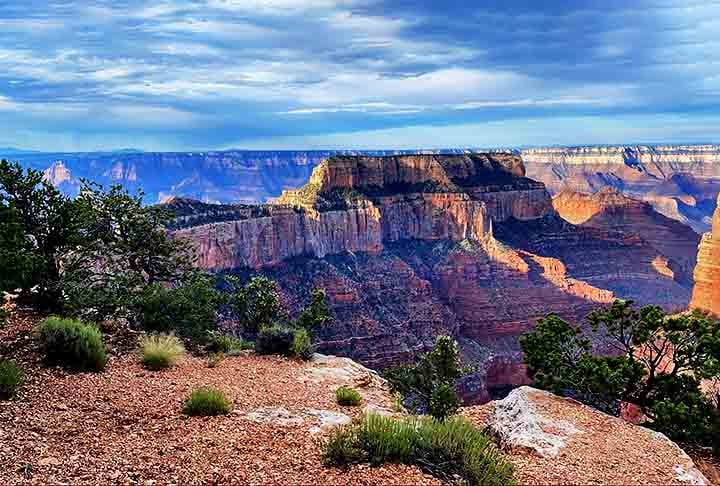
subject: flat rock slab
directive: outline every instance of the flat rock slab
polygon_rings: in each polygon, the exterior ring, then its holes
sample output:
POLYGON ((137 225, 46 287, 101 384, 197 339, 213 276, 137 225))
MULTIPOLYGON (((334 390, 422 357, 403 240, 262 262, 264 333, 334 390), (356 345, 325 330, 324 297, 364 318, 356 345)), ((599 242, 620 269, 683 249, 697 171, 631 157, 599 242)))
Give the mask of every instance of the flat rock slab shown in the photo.
POLYGON ((343 413, 319 409, 307 409, 296 412, 292 412, 282 407, 263 407, 246 412, 236 412, 244 418, 248 420, 260 423, 266 423, 280 427, 296 427, 311 424, 310 432, 314 433, 327 432, 337 427, 351 423, 351 417, 343 413))
POLYGON ((514 464, 517 482, 521 484, 688 484, 701 485, 710 484, 683 450, 662 434, 606 414, 571 399, 563 398, 529 387, 521 387, 514 390, 504 399, 481 406, 464 408, 462 413, 479 427, 485 427, 499 439, 506 447, 510 461, 514 464))

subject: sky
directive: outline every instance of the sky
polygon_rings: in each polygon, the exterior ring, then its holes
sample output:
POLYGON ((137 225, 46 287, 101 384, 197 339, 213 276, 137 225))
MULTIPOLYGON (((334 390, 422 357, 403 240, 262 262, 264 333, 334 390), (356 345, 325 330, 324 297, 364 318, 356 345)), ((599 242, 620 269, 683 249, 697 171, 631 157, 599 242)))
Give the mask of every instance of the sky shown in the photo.
POLYGON ((720 142, 720 1, 672 0, 494 0, 490 1, 332 0, 141 0, 71 1, 0 0, 0 145, 50 151, 80 151, 131 148, 150 150, 254 149, 500 147, 555 144, 720 142))

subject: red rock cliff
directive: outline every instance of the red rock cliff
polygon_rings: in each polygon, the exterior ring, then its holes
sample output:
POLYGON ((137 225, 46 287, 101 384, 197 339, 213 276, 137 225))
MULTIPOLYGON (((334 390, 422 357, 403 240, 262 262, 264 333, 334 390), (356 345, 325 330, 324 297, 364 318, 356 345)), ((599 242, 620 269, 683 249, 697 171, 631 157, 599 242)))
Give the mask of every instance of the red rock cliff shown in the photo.
POLYGON ((704 235, 699 247, 698 262, 694 274, 695 284, 692 301, 691 308, 706 310, 720 316, 720 195, 718 201, 718 207, 715 212, 712 224, 712 231, 704 235))

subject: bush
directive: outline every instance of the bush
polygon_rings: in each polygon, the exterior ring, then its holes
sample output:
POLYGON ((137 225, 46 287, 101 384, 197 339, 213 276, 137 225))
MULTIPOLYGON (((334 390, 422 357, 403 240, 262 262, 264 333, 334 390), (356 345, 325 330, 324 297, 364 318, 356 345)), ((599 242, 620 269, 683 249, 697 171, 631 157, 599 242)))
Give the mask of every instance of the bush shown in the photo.
POLYGON ((211 354, 216 353, 220 353, 231 356, 234 356, 245 350, 254 349, 254 344, 245 340, 222 334, 216 331, 209 331, 207 339, 206 351, 211 354))
POLYGON ((278 323, 273 325, 260 328, 255 345, 256 352, 260 354, 279 354, 290 355, 295 335, 295 329, 278 323))
POLYGON ((24 382, 24 373, 21 367, 17 365, 14 361, 4 360, 0 360, 0 399, 4 400, 12 398, 16 396, 17 392, 24 382))
POLYGON ((359 405, 362 399, 360 394, 355 390, 351 388, 345 387, 341 387, 336 390, 336 399, 338 404, 342 406, 355 406, 359 405))
POLYGON ((215 288, 211 278, 202 274, 192 273, 187 275, 181 284, 173 288, 167 288, 160 284, 152 284, 146 287, 134 304, 134 313, 139 326, 147 331, 167 333, 173 331, 179 335, 196 342, 204 342, 208 336, 208 331, 214 330, 216 326, 216 310, 221 301, 221 295, 215 288))
POLYGON ((222 391, 211 387, 201 387, 193 390, 191 394, 184 404, 183 411, 186 415, 195 416, 215 416, 228 414, 231 408, 231 404, 226 398, 222 391))
POLYGON ((457 412, 459 405, 459 400, 455 389, 457 381, 464 371, 460 366, 459 354, 456 341, 447 336, 439 336, 432 351, 423 355, 414 366, 400 366, 389 369, 385 375, 392 387, 393 391, 401 394, 410 408, 419 413, 427 413, 439 420, 443 420, 457 412))
POLYGON ((305 329, 300 328, 295 330, 293 334, 293 341, 291 345, 291 350, 292 354, 302 359, 306 360, 310 359, 314 351, 312 344, 310 333, 305 329))
POLYGON ((323 457, 326 464, 341 465, 367 461, 375 465, 391 462, 415 465, 445 481, 453 480, 455 475, 460 475, 468 484, 499 485, 514 484, 512 466, 507 462, 489 437, 462 418, 456 417, 443 421, 419 417, 397 419, 369 413, 360 423, 344 427, 335 432, 325 445, 323 457))
POLYGON ((145 367, 151 370, 158 370, 170 368, 185 354, 185 349, 181 341, 174 335, 160 335, 147 336, 143 338, 141 345, 143 356, 142 360, 145 367))
POLYGON ((82 323, 81 321, 56 317, 50 317, 41 322, 36 329, 36 333, 40 340, 48 363, 60 365, 79 370, 100 371, 106 366, 107 356, 102 340, 102 334, 96 326, 82 323))
POLYGON ((620 402, 629 402, 639 405, 649 419, 646 425, 667 434, 671 439, 717 448, 720 443, 717 433, 720 416, 717 406, 702 392, 701 379, 720 379, 720 321, 706 314, 696 312, 668 316, 660 307, 650 306, 635 309, 632 301, 616 301, 610 306, 592 313, 587 318, 594 338, 552 314, 540 320, 534 331, 519 338, 529 373, 537 386, 559 393, 568 394, 581 401, 615 414, 619 413, 620 402), (592 342, 602 342, 606 349, 614 350, 614 356, 598 356, 593 353, 592 342))

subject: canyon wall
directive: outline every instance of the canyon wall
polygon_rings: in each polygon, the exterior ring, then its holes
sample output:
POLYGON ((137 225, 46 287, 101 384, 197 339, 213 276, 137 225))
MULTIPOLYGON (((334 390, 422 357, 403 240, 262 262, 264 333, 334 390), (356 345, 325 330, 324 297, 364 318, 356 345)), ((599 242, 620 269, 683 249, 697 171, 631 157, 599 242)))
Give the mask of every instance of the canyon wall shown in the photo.
POLYGON ((485 401, 508 387, 527 382, 517 337, 550 311, 579 324, 588 312, 619 297, 660 304, 667 308, 687 307, 691 291, 657 263, 662 254, 641 237, 612 229, 572 225, 559 217, 543 185, 526 177, 524 165, 516 154, 487 154, 398 156, 390 157, 331 157, 316 168, 306 187, 285 191, 275 205, 213 205, 178 198, 165 205, 176 213, 173 235, 190 239, 198 246, 201 267, 248 278, 259 272, 277 281, 290 312, 297 312, 316 286, 326 289, 335 323, 320 332, 320 351, 349 356, 377 369, 411 359, 428 349, 441 332, 458 338, 464 358, 477 367, 477 372, 463 381, 462 394, 471 401, 485 401))
POLYGON ((718 208, 715 213, 711 231, 704 235, 700 244, 694 276, 695 280, 695 286, 692 297, 691 308, 709 311, 720 316, 720 195, 718 201, 718 208))
POLYGON ((669 145, 665 146, 632 146, 545 148, 527 149, 520 152, 528 169, 528 176, 545 184, 550 192, 554 194, 567 190, 575 192, 593 193, 605 187, 612 187, 634 197, 648 201, 660 213, 689 225, 698 233, 707 232, 716 203, 716 197, 720 190, 720 145, 669 145))

